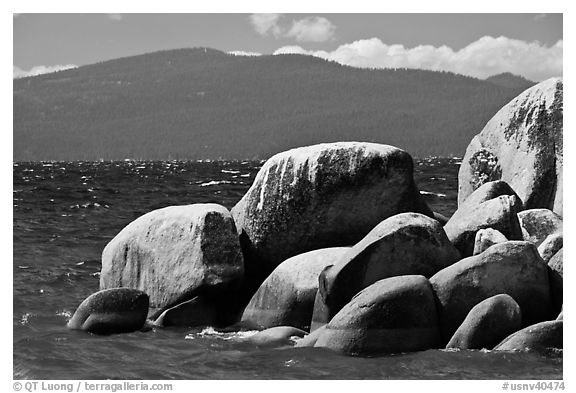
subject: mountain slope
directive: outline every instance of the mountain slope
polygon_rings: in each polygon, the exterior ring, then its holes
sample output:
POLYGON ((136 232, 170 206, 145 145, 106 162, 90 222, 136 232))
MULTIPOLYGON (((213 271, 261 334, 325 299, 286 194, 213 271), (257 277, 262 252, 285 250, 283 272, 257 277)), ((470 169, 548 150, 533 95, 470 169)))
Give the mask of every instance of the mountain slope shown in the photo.
POLYGON ((536 83, 525 78, 508 72, 487 77, 486 81, 493 83, 499 86, 511 88, 521 89, 525 90, 535 85, 536 83))
POLYGON ((348 67, 309 56, 293 55, 250 57, 234 56, 210 49, 199 48, 165 51, 114 60, 55 73, 14 80, 14 160, 85 160, 134 158, 143 159, 229 159, 266 158, 277 152, 294 147, 323 142, 354 140, 392 144, 405 149, 413 155, 463 155, 469 141, 499 109, 524 89, 499 86, 489 82, 450 73, 415 70, 373 70, 348 67))

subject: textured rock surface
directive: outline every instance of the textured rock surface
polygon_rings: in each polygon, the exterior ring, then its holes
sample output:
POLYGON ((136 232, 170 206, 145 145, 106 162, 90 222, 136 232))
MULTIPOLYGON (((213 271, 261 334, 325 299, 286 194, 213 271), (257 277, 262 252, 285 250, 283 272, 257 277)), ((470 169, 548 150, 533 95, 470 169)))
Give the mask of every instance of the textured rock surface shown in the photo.
POLYGON ((316 250, 295 256, 281 263, 262 284, 247 306, 242 316, 242 322, 253 324, 261 328, 286 325, 308 330, 310 326, 315 299, 318 288, 318 278, 321 272, 326 266, 336 263, 350 248, 346 247, 338 247, 316 250))
POLYGON ((411 275, 394 277, 378 281, 357 294, 323 329, 314 345, 316 347, 325 347, 342 353, 361 356, 416 351, 436 347, 440 340, 436 307, 434 301, 434 296, 429 281, 423 276, 411 275))
POLYGON ((563 247, 563 232, 557 232, 546 237, 542 243, 538 247, 538 251, 544 261, 548 263, 554 255, 558 253, 563 247))
POLYGON ((78 329, 98 334, 126 333, 141 329, 145 324, 149 303, 149 298, 147 294, 139 290, 128 288, 113 288, 97 292, 91 295, 82 302, 66 326, 71 329, 78 329))
POLYGON ((463 257, 469 256, 473 255, 474 251, 476 234, 480 229, 491 228, 497 230, 510 240, 522 240, 522 233, 517 214, 519 202, 516 196, 503 195, 477 204, 465 203, 455 213, 444 227, 444 229, 449 239, 460 252, 463 257))
POLYGON ((460 259, 459 253, 448 240, 441 226, 437 220, 417 213, 402 213, 386 219, 379 224, 363 239, 355 245, 332 267, 323 271, 319 279, 320 284, 319 293, 328 311, 323 320, 315 316, 314 320, 316 324, 328 322, 332 317, 360 291, 379 280, 390 277, 405 275, 421 275, 428 277, 460 259))
POLYGON ((555 320, 553 321, 546 321, 529 326, 509 336, 494 348, 494 350, 503 351, 533 351, 545 353, 553 349, 563 349, 563 320, 555 320))
POLYGON ((243 260, 236 229, 230 213, 224 207, 214 204, 195 204, 186 206, 174 206, 153 211, 138 218, 123 229, 105 248, 102 255, 102 269, 100 279, 100 288, 121 287, 139 288, 149 294, 152 307, 169 307, 190 299, 202 293, 213 293, 237 286, 243 277, 243 260))
POLYGON ((548 209, 530 209, 518 213, 518 217, 521 226, 524 239, 533 243, 538 247, 549 235, 563 230, 563 221, 561 216, 548 209))
POLYGON ((481 229, 476 233, 475 237, 473 255, 477 255, 481 253, 490 247, 495 244, 502 243, 508 241, 508 240, 502 233, 497 230, 490 228, 481 229))
POLYGON ((501 179, 508 183, 520 197, 527 209, 536 208, 549 208, 562 215, 563 123, 563 84, 561 78, 553 78, 542 82, 525 91, 505 106, 489 121, 481 132, 473 138, 467 149, 459 171, 459 203, 463 202, 473 191, 486 182, 501 179))
POLYGON ((535 246, 529 242, 519 241, 510 241, 494 245, 481 254, 466 258, 440 271, 430 279, 438 300, 440 321, 444 339, 448 341, 473 307, 483 300, 498 294, 508 294, 520 305, 522 312, 523 326, 545 320, 555 314, 551 301, 548 268, 539 255, 535 246))
MULTIPOLYGON (((495 198, 506 195, 518 197, 518 202, 522 203, 521 199, 511 187, 509 184, 502 180, 493 180, 485 183, 481 185, 470 194, 465 200, 459 201, 458 206, 460 211, 459 213, 465 212, 472 207, 479 205, 482 203, 495 198)), ((523 210, 523 206, 517 210, 523 210)))
POLYGON ((409 154, 395 147, 370 143, 340 142, 298 148, 275 155, 266 162, 257 175, 250 189, 231 211, 240 232, 249 276, 260 274, 263 280, 275 267, 288 258, 315 249, 354 245, 382 220, 397 213, 412 211, 433 215, 416 188, 413 178, 413 162, 409 154))
POLYGON ((511 296, 504 294, 499 294, 482 301, 472 308, 461 325, 454 334, 445 348, 474 349, 491 349, 511 334, 522 328, 522 319, 520 306, 516 302, 511 296))

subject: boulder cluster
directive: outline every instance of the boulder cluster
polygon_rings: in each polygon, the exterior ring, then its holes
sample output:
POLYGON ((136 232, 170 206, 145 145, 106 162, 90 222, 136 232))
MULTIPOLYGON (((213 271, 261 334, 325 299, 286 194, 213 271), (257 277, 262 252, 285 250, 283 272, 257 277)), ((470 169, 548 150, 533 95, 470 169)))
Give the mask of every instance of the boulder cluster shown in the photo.
POLYGON ((296 347, 323 347, 348 355, 369 356, 426 350, 432 348, 549 351, 563 347, 562 116, 562 79, 550 79, 530 88, 501 109, 469 145, 459 171, 458 208, 449 219, 430 210, 413 180, 413 157, 399 148, 373 143, 341 142, 298 148, 275 155, 263 165, 249 190, 231 211, 217 204, 174 206, 152 211, 126 226, 103 250, 100 290, 83 301, 67 326, 99 334, 130 332, 149 326, 207 326, 262 330, 249 339, 255 345, 281 345, 296 341, 296 347))

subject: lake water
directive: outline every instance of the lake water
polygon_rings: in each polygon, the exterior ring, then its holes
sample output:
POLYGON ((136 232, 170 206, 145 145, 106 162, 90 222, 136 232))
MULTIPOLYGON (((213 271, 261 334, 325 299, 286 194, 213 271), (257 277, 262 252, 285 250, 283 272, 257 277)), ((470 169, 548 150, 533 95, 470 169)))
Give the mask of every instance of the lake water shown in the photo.
MULTIPOLYGON (((119 162, 92 162, 14 163, 13 174, 13 292, 14 298, 13 331, 14 379, 364 379, 562 379, 562 354, 547 356, 523 353, 500 353, 485 351, 446 351, 436 350, 372 358, 347 357, 319 348, 256 348, 242 341, 252 332, 218 332, 211 328, 191 329, 155 329, 151 331, 109 336, 98 336, 66 329, 66 323, 82 300, 99 289, 100 256, 105 245, 125 226, 136 218, 152 210, 172 205, 199 203, 218 203, 230 209, 248 189, 262 162, 174 162, 123 161, 119 162)), ((432 209, 448 216, 456 210, 458 160, 449 158, 429 158, 415 161, 415 179, 432 209)))

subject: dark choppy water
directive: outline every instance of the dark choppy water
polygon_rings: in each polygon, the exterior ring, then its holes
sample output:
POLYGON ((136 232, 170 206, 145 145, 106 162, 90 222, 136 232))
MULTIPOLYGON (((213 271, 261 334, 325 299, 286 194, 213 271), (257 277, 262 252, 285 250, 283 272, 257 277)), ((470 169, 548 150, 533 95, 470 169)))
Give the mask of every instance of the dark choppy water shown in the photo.
MULTIPOLYGON (((137 217, 152 210, 172 205, 214 202, 231 208, 249 187, 260 166, 258 162, 132 162, 14 163, 13 294, 14 378, 45 379, 279 379, 287 378, 302 379, 484 379, 556 379, 562 377, 562 358, 525 354, 495 353, 476 351, 447 352, 435 350, 409 354, 371 358, 346 357, 318 348, 255 348, 242 342, 242 337, 251 333, 220 333, 210 329, 164 329, 103 337, 66 329, 65 324, 80 302, 98 289, 101 250, 122 228, 137 217)), ((425 159, 417 162, 415 177, 431 208, 448 216, 456 209, 458 161, 453 159, 425 159)))

